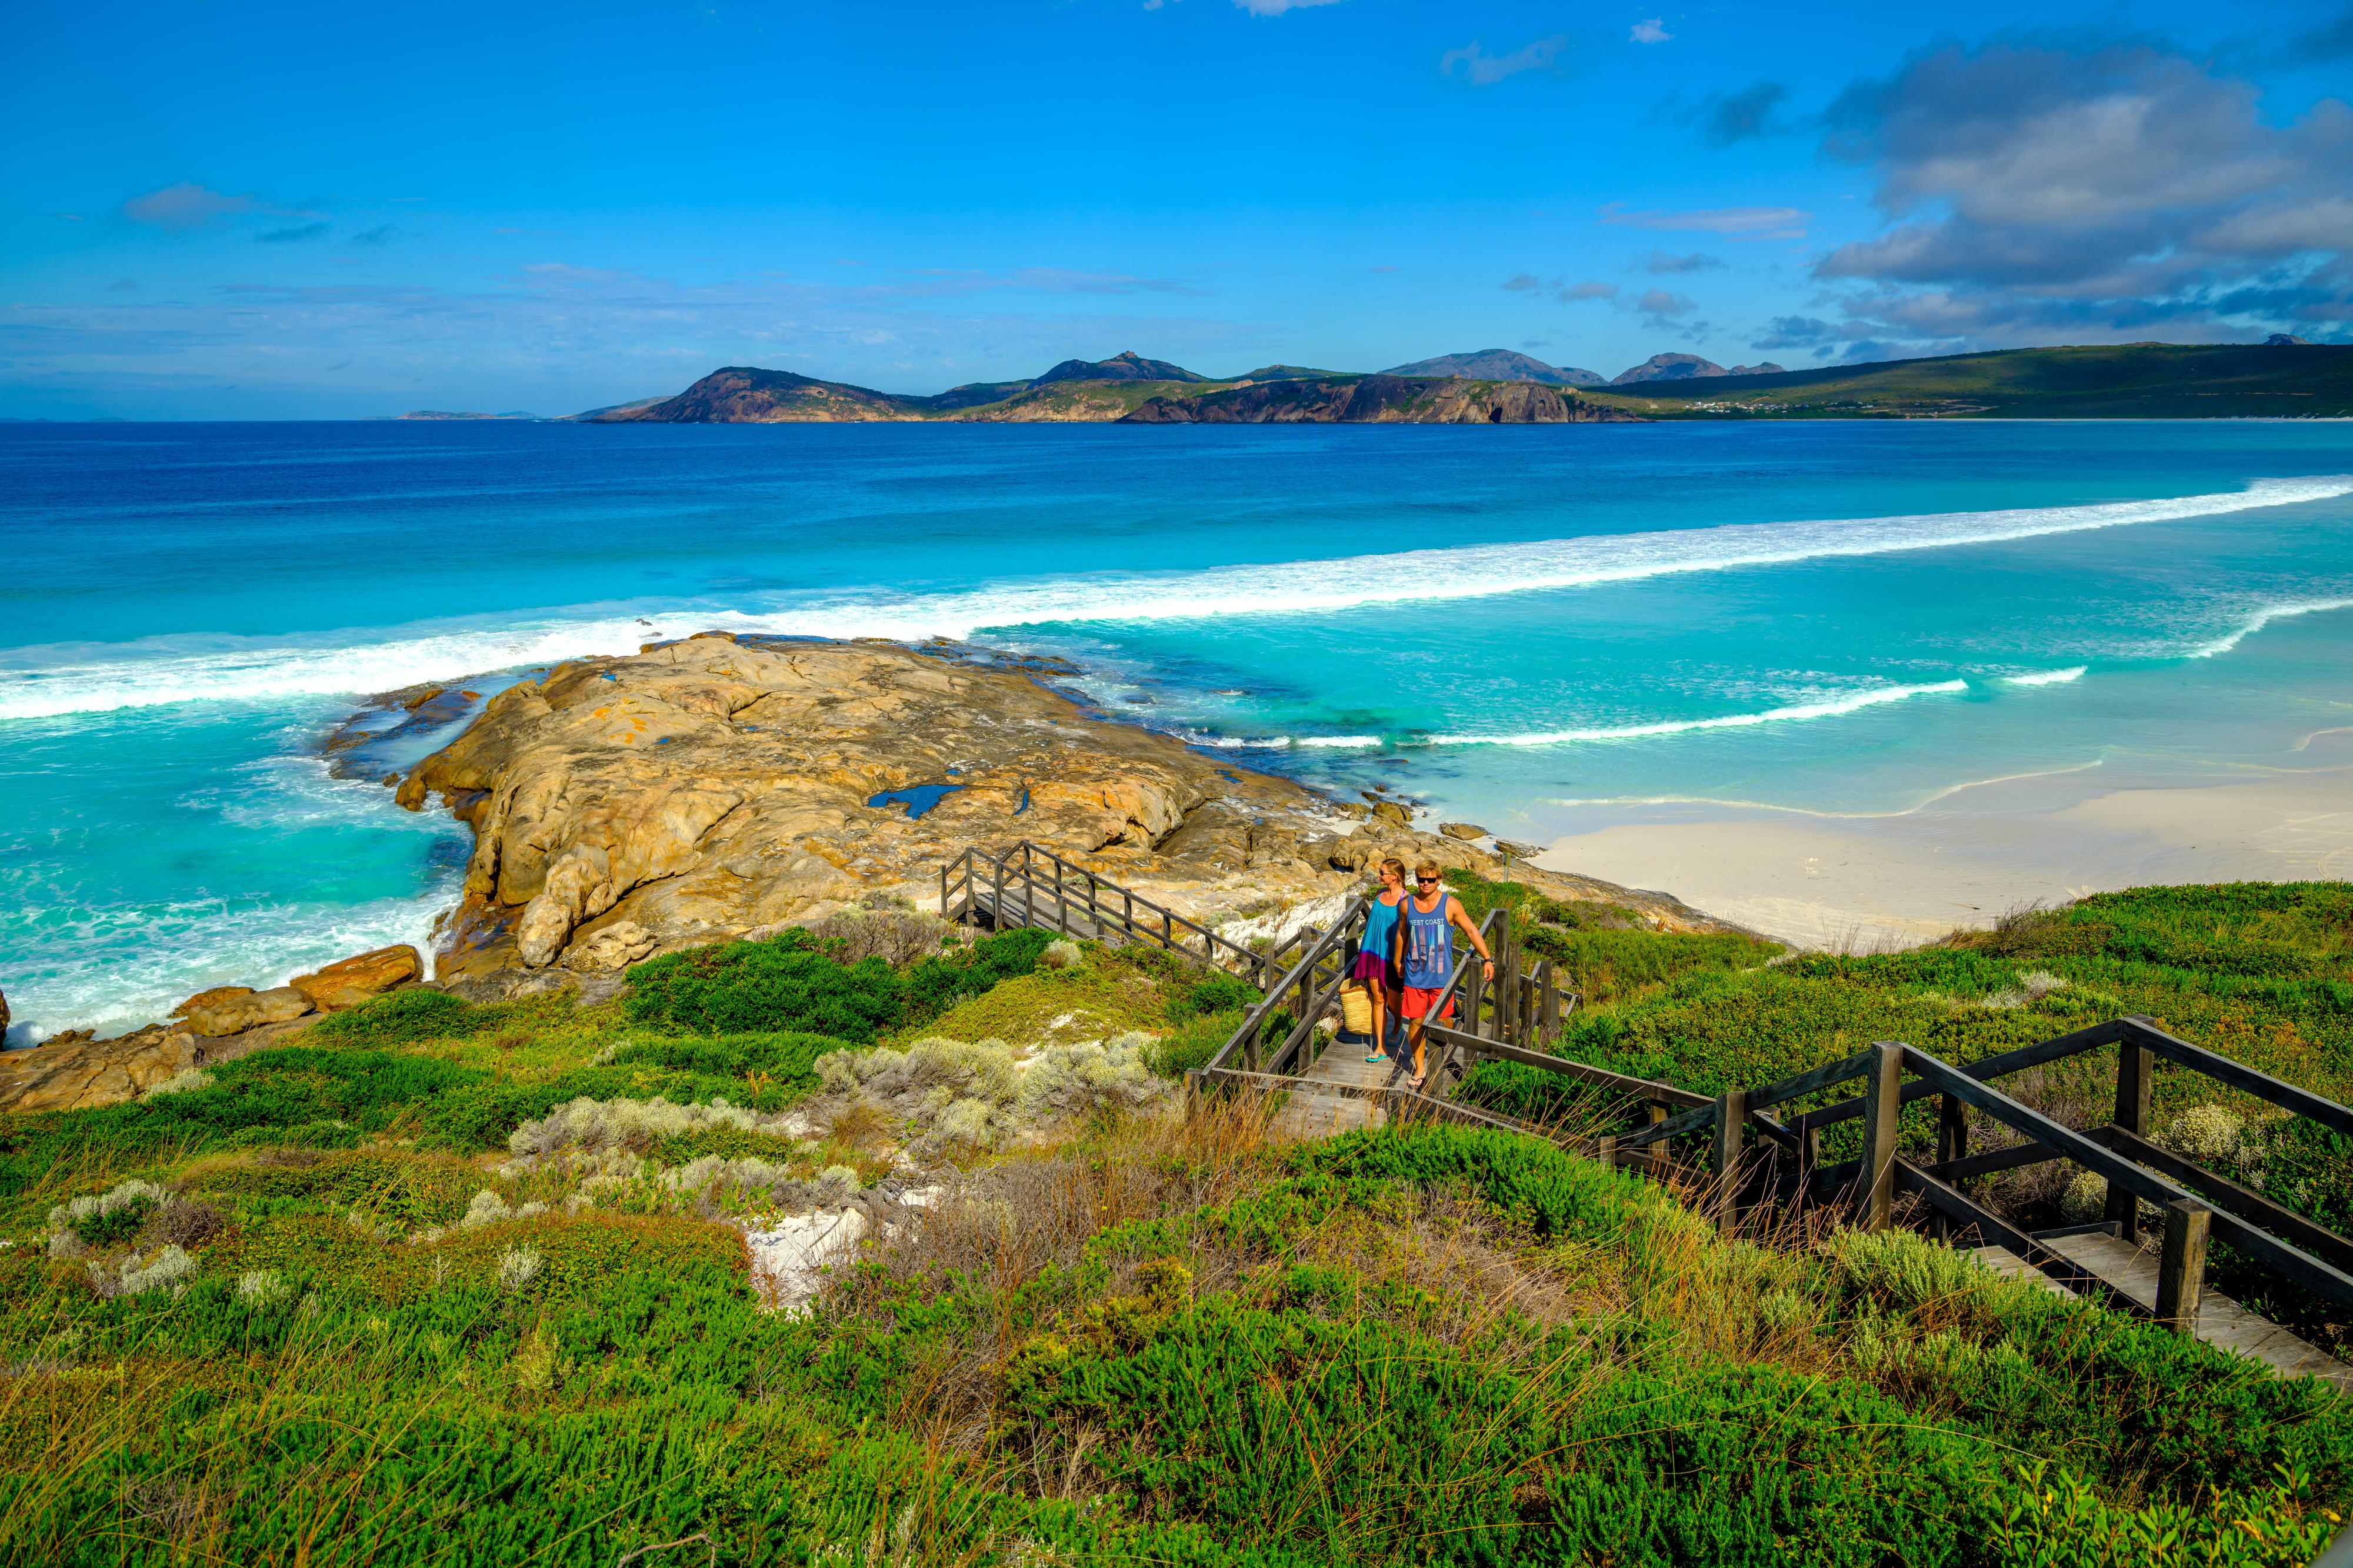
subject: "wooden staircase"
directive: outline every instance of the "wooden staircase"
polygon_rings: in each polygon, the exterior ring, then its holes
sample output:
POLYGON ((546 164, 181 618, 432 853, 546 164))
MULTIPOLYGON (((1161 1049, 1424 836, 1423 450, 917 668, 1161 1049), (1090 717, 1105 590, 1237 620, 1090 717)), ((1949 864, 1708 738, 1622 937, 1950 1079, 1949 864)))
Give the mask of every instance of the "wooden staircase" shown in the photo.
POLYGON ((1492 986, 1466 952, 1449 977, 1442 1023, 1427 1024, 1429 1077, 1421 1091, 1409 1087, 1409 1062, 1366 1063, 1330 1024, 1367 909, 1359 897, 1328 930, 1305 929, 1264 952, 1250 949, 1026 840, 997 857, 969 848, 940 872, 941 914, 1001 930, 1027 926, 1116 945, 1141 941, 1249 978, 1263 994, 1215 1057, 1187 1077, 1188 1108, 1219 1092, 1282 1095, 1282 1127, 1312 1137, 1414 1117, 1484 1126, 1558 1142, 1619 1167, 1676 1182, 1731 1230, 1794 1206, 1832 1206, 1865 1227, 1911 1223, 2001 1272, 2029 1276, 2250 1356, 2290 1375, 2310 1373, 2353 1394, 2353 1368, 2205 1286, 2207 1240, 2217 1237, 2279 1279, 2353 1309, 2353 1241, 2150 1141, 2151 1089, 2158 1063, 2197 1073, 2350 1137, 2353 1110, 2168 1034, 2143 1016, 2115 1019, 1959 1067, 1900 1042, 1879 1042, 1846 1058, 1762 1086, 1705 1094, 1555 1055, 1577 995, 1558 988, 1550 961, 1525 962, 1508 909, 1494 910, 1481 926, 1499 971, 1492 986), (1970 1183, 1999 1171, 2061 1160, 2105 1176, 2110 1192, 2101 1223, 2028 1234, 1968 1195, 1970 1183), (1596 1123, 1619 1130, 1566 1134, 1456 1100, 1460 1079, 1482 1060, 1516 1063, 1596 1092, 1596 1123), (1999 1079, 2111 1046, 2116 1053, 2114 1117, 2100 1127, 2071 1129, 2003 1092, 1999 1079), (1907 1158, 1899 1145, 1903 1107, 1933 1098, 1937 1113, 1935 1159, 1907 1158), (1825 1163, 1822 1132, 1860 1121, 1859 1153, 1825 1163), (1968 1155, 1968 1127, 1973 1115, 2005 1129, 2006 1146, 1968 1155), (2143 1235, 2144 1207, 2161 1218, 2143 1235))
POLYGON ((2197 1073, 2352 1137, 2353 1110, 2168 1034, 2143 1016, 2116 1019, 1957 1068, 1900 1042, 1881 1042, 1841 1060, 1763 1086, 1708 1095, 1553 1055, 1572 995, 1556 989, 1548 965, 1524 963, 1507 909, 1494 911, 1481 928, 1499 963, 1493 988, 1466 954, 1449 979, 1452 1025, 1428 1025, 1430 1079, 1421 1093, 1408 1089, 1400 1063, 1363 1064, 1360 1054, 1330 1045, 1317 1025, 1334 1007, 1366 908, 1359 899, 1329 931, 1315 934, 1210 1062, 1188 1075, 1188 1101, 1219 1092, 1283 1092, 1285 1125, 1312 1135, 1415 1116, 1487 1125, 1548 1139, 1621 1167, 1679 1182, 1732 1230, 1788 1206, 1835 1206, 1866 1227, 1909 1222, 2004 1272, 2030 1272, 2054 1289, 2081 1293, 2260 1360, 2287 1376, 2310 1373, 2353 1393, 2353 1368, 2204 1286, 2207 1239, 2217 1236, 2278 1279, 2353 1308, 2353 1241, 2150 1141, 2151 1089, 2158 1062, 2197 1073), (2029 1235, 1968 1195, 1969 1183, 1997 1172, 2061 1159, 2105 1176, 2110 1194, 2101 1224, 2029 1235), (1599 1121, 1622 1130, 1566 1136, 1452 1100, 1463 1070, 1480 1061, 1511 1061, 1599 1092, 1599 1121), (2111 1122, 2079 1131, 2003 1093, 1998 1079, 2110 1046, 2117 1052, 2115 1110, 2111 1122), (1936 1158, 1918 1163, 1898 1147, 1902 1107, 1926 1098, 1936 1101, 1936 1158), (1820 1136, 1850 1121, 1862 1122, 1859 1155, 1825 1164, 1820 1136), (2013 1142, 1988 1152, 1966 1153, 1971 1116, 1998 1124, 2013 1142), (2144 1205, 2162 1216, 2144 1237, 2144 1205))

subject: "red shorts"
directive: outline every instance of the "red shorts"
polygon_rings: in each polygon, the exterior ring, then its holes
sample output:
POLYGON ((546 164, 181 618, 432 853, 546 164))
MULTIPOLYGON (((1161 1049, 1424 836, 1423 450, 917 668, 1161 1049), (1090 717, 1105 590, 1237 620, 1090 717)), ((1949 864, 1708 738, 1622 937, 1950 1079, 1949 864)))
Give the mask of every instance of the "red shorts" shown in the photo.
MULTIPOLYGON (((1428 1017, 1448 994, 1445 987, 1418 987, 1408 985, 1402 988, 1398 1010, 1401 1016, 1409 1020, 1428 1017)), ((1452 1016, 1453 1005, 1450 999, 1437 1015, 1440 1019, 1452 1016)))

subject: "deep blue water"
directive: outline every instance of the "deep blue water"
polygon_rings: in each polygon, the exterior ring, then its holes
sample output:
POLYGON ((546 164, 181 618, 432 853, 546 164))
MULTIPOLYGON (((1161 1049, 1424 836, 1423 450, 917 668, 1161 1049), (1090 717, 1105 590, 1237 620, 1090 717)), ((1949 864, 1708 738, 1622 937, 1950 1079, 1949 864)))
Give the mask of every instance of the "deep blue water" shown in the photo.
POLYGON ((1521 427, 580 426, 528 424, 0 426, 0 987, 29 1030, 142 1022, 205 984, 269 982, 367 944, 418 938, 454 895, 463 830, 396 809, 377 784, 329 777, 315 746, 360 693, 549 662, 712 626, 826 635, 953 636, 1071 656, 1103 707, 1337 787, 1386 782, 1514 837, 1542 839, 1668 798, 1696 797, 1843 811, 1900 809, 1972 779, 2119 762, 2175 773, 2267 765, 2312 731, 2353 722, 2353 425, 2227 424, 1821 424, 1521 427))

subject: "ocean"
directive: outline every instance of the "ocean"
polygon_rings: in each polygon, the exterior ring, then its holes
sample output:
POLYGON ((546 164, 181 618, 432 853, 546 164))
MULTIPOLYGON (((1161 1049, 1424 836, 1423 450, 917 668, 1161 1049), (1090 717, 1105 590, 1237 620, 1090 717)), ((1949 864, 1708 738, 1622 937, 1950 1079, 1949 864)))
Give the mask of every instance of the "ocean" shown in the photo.
POLYGON ((366 946, 419 941, 456 896, 468 836, 439 816, 401 812, 377 782, 332 775, 318 745, 362 695, 419 682, 521 671, 709 627, 815 636, 957 638, 1068 657, 1101 710, 1335 791, 1388 784, 1450 819, 1534 843, 1699 802, 1839 813, 1901 811, 1973 782, 2093 766, 2217 778, 2288 765, 2312 734, 2353 724, 2353 424, 2333 423, 1886 423, 1529 426, 574 426, 540 423, 0 426, 0 975, 19 1046, 61 1028, 132 1026, 214 983, 268 984, 366 946))

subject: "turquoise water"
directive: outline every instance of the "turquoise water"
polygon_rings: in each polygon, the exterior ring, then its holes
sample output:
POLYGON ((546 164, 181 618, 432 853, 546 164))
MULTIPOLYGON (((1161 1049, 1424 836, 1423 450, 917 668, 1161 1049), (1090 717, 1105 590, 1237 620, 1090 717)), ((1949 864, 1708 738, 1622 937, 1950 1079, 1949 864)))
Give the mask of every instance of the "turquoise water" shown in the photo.
POLYGON ((814 635, 962 637, 1071 657, 1103 709, 1335 788, 1386 783, 1510 837, 1539 840, 1687 798, 1840 811, 1900 810, 1973 780, 2100 764, 2180 773, 2291 764, 2299 738, 2353 721, 2353 425, 2236 423, 1238 428, 290 425, 0 426, 0 979, 26 1038, 62 1027, 140 1023, 206 984, 269 982, 367 944, 425 938, 462 870, 464 831, 394 807, 378 784, 329 776, 317 742, 362 693, 525 667, 713 626, 814 635))

